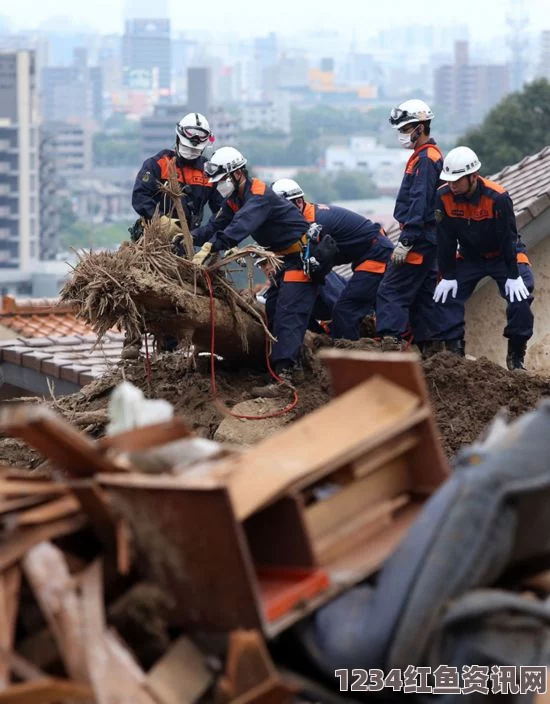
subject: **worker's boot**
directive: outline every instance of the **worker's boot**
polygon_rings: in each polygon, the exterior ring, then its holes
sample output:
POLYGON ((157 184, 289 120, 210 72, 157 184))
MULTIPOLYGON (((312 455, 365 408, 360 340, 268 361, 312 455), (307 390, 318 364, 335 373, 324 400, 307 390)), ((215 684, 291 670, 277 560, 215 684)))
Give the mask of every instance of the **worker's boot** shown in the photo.
POLYGON ((465 357, 465 341, 463 337, 458 339, 450 340, 445 341, 445 349, 448 351, 461 357, 465 357))
POLYGON ((383 336, 381 342, 381 351, 385 352, 394 351, 404 351, 406 344, 402 338, 394 336, 383 336))
POLYGON ((527 345, 527 341, 525 338, 517 337, 508 338, 508 346, 506 362, 507 364, 507 368, 511 371, 517 370, 526 371, 524 363, 527 345))
POLYGON ((423 359, 427 359, 436 354, 445 350, 445 343, 440 340, 430 340, 422 343, 420 348, 423 359))
POLYGON ((266 398, 277 397, 295 388, 295 385, 303 382, 305 377, 302 367, 299 364, 292 367, 285 367, 274 372, 280 380, 280 383, 274 379, 265 385, 252 387, 251 392, 253 396, 266 398))
POLYGON ((121 358, 124 360, 138 360, 142 345, 142 340, 141 336, 136 336, 131 334, 127 332, 123 344, 123 348, 121 354, 121 358))

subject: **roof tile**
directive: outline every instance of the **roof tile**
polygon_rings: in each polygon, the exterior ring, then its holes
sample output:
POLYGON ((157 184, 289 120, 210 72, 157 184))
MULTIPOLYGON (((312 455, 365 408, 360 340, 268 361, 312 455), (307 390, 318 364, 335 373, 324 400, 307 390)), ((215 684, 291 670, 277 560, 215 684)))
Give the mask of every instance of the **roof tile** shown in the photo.
POLYGON ((41 371, 41 365, 44 360, 52 358, 52 355, 41 351, 34 350, 25 352, 22 356, 21 363, 23 367, 33 369, 37 371, 41 371))

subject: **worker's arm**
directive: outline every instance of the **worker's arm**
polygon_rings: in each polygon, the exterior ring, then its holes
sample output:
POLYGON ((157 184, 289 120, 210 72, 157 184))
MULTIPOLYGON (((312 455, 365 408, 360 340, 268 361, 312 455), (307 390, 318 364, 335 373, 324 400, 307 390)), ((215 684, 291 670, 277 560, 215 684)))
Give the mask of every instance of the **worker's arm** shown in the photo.
POLYGON ((437 227, 437 258, 439 271, 443 279, 452 280, 456 279, 456 262, 457 244, 458 240, 456 232, 453 226, 453 218, 448 217, 446 213, 440 196, 436 193, 435 208, 437 227))
POLYGON ((516 222, 512 201, 508 193, 501 193, 496 200, 494 211, 496 225, 500 242, 500 247, 507 269, 507 274, 509 279, 515 279, 520 276, 516 254, 516 245, 518 238, 516 222))
POLYGON ((439 171, 437 167, 437 163, 428 157, 419 158, 414 171, 411 189, 409 193, 410 204, 406 217, 402 222, 402 232, 400 237, 400 241, 405 240, 414 243, 421 235, 426 223, 426 218, 427 210, 431 203, 436 190, 439 177, 439 171))
POLYGON ((224 198, 220 194, 215 186, 210 189, 210 193, 208 199, 208 204, 212 213, 215 214, 219 211, 222 206, 224 202, 224 198))
POLYGON ((227 200, 222 202, 220 208, 214 213, 206 224, 192 231, 193 242, 195 246, 200 246, 216 237, 216 233, 223 231, 231 222, 235 215, 227 200))
POLYGON ((215 239, 211 239, 213 246, 212 251, 228 250, 236 246, 248 236, 254 236, 255 232, 260 228, 268 217, 271 211, 271 206, 268 200, 262 196, 258 195, 254 195, 249 198, 234 216, 230 224, 221 232, 215 235, 215 239))
POLYGON ((161 175, 159 166, 155 158, 151 157, 145 161, 137 175, 134 185, 132 196, 132 206, 137 213, 149 221, 152 218, 157 205, 157 196, 159 189, 159 183, 161 175))

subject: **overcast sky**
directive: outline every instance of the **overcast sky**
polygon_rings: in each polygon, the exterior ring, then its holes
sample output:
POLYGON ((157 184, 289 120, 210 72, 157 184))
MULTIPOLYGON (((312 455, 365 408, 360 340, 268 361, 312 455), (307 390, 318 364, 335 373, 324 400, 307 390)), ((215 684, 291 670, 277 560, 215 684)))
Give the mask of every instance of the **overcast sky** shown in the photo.
POLYGON ((143 4, 155 13, 164 1, 168 4, 173 25, 176 30, 205 30, 238 33, 244 36, 258 36, 272 31, 291 34, 304 30, 337 29, 349 35, 354 29, 358 39, 372 34, 382 28, 409 23, 448 25, 454 23, 469 24, 471 39, 481 39, 507 31, 506 19, 513 7, 523 6, 529 19, 529 30, 535 32, 550 28, 549 0, 457 0, 453 2, 441 0, 393 0, 386 2, 371 0, 211 0, 206 2, 182 0, 90 0, 83 2, 72 0, 15 0, 8 5, 0 4, 0 14, 8 15, 14 29, 35 28, 49 18, 58 17, 60 28, 83 27, 104 32, 121 32, 127 3, 143 4), (9 15, 2 6, 9 9, 9 15))

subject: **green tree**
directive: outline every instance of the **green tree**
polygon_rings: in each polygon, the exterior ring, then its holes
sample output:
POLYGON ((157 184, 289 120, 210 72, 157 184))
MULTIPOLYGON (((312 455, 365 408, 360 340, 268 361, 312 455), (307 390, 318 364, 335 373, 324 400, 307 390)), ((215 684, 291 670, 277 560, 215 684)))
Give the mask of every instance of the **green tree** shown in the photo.
POLYGON ((294 178, 300 185, 304 191, 307 200, 315 202, 330 202, 338 199, 338 193, 334 186, 332 179, 328 176, 318 172, 306 171, 298 171, 294 178))
POLYGON ((341 170, 332 177, 332 183, 337 194, 337 198, 341 200, 358 200, 377 197, 377 190, 370 174, 367 172, 347 170, 341 170))
POLYGON ((491 110, 481 125, 468 131, 459 139, 458 144, 469 146, 477 153, 482 164, 483 174, 493 174, 507 166, 518 162, 526 156, 538 152, 550 143, 550 83, 545 79, 538 79, 525 86, 523 91, 510 94, 491 110))

